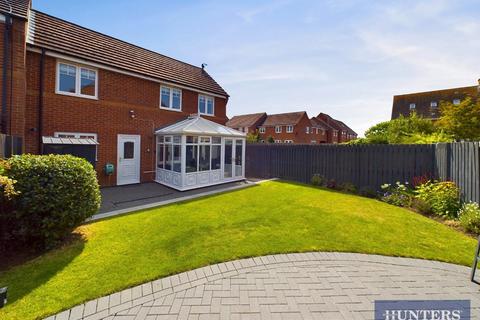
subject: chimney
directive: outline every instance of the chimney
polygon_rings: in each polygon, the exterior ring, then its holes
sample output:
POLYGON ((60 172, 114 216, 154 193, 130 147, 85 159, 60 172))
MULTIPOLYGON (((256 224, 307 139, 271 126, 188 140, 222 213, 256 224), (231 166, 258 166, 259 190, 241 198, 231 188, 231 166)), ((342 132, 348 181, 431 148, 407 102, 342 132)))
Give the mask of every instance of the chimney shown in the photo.
MULTIPOLYGON (((202 71, 204 70, 207 65, 206 63, 202 63, 201 65, 202 71)), ((480 79, 479 80, 480 82, 480 79)))

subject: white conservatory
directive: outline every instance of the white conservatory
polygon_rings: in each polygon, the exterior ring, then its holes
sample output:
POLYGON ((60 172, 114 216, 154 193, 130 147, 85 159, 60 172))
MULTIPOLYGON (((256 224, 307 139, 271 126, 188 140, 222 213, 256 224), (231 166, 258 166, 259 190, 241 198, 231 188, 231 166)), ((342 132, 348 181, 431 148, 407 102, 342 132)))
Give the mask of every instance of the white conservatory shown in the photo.
POLYGON ((157 153, 156 183, 157 182, 181 191, 218 184, 241 180, 245 179, 245 152, 246 134, 195 115, 174 124, 167 126, 156 131, 157 153))

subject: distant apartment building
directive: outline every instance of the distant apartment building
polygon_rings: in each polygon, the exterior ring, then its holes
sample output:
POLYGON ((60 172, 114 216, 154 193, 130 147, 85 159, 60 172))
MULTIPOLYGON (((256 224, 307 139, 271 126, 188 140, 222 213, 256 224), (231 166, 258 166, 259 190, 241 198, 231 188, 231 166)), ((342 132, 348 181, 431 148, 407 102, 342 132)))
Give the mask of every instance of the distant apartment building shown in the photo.
POLYGON ((265 113, 259 113, 234 116, 227 122, 227 126, 237 130, 249 133, 254 132, 258 130, 260 142, 288 143, 305 144, 338 143, 345 142, 356 138, 357 134, 343 122, 335 119, 324 113, 320 113, 317 117, 309 118, 308 114, 304 111, 268 115, 265 113))
POLYGON ((474 97, 478 96, 480 88, 480 78, 479 80, 479 84, 475 86, 462 87, 439 90, 396 95, 393 98, 392 112, 391 119, 397 119, 400 115, 407 116, 414 112, 423 117, 429 119, 436 119, 440 117, 440 111, 439 109, 441 101, 450 102, 456 105, 460 104, 460 102, 468 96, 474 97))

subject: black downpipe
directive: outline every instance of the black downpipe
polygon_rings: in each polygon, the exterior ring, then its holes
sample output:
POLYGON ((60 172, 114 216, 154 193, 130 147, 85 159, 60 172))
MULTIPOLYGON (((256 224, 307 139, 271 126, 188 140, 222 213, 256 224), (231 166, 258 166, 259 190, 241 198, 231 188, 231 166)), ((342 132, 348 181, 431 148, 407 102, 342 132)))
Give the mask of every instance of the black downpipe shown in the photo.
POLYGON ((38 113, 38 142, 39 154, 42 154, 42 147, 43 125, 43 106, 44 84, 44 76, 45 54, 45 49, 42 49, 40 60, 39 85, 39 90, 38 113))
POLYGON ((1 129, 1 133, 7 134, 7 124, 8 120, 7 111, 7 104, 8 98, 7 100, 8 82, 8 73, 10 49, 10 33, 12 21, 11 23, 11 17, 9 14, 5 14, 4 44, 4 48, 2 80, 2 109, 0 123, 1 129))

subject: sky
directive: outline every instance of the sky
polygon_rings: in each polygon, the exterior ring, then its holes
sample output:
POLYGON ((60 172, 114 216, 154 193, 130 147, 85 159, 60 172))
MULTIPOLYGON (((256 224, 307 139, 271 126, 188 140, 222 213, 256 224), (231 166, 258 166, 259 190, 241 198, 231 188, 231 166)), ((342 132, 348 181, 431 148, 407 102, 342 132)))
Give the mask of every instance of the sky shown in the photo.
POLYGON ((393 95, 405 93, 474 85, 480 77, 480 4, 478 0, 464 1, 429 0, 425 1, 319 0, 224 1, 218 0, 203 1, 105 0, 33 0, 33 7, 38 10, 195 65, 207 64, 206 70, 230 95, 227 111, 227 116, 257 112, 278 113, 306 110, 311 117, 323 112, 345 122, 361 135, 370 126, 390 118, 393 95))

